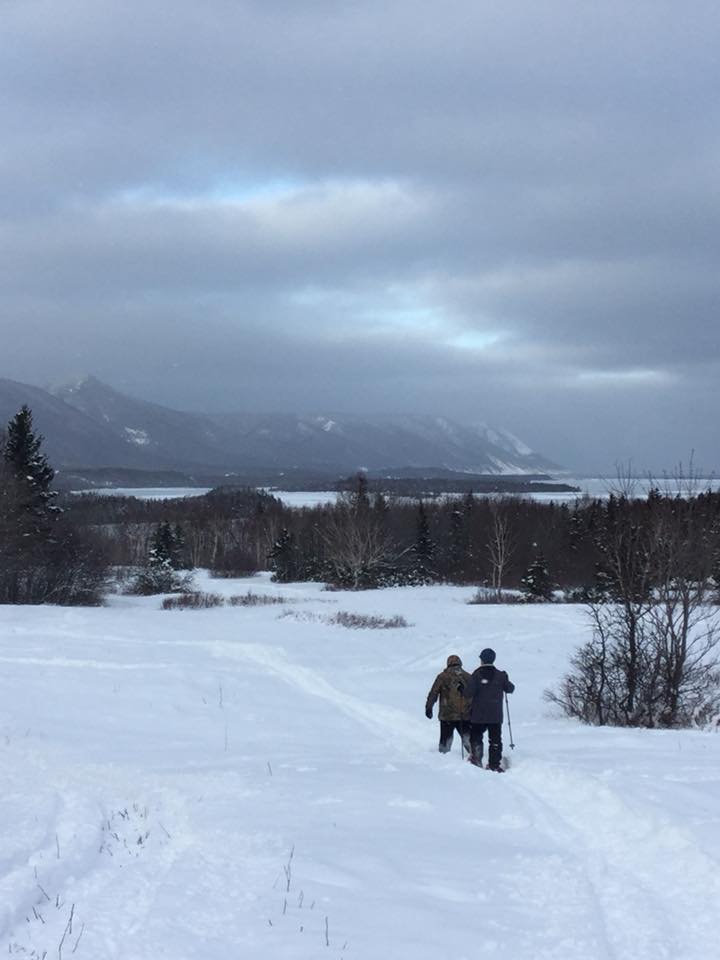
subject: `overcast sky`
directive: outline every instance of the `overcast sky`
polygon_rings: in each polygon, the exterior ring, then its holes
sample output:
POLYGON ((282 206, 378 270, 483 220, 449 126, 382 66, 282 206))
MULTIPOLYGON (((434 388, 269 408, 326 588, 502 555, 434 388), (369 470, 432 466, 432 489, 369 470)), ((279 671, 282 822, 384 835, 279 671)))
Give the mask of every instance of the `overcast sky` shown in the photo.
POLYGON ((0 375, 44 386, 91 373, 127 392, 184 409, 439 413, 506 427, 556 462, 591 472, 631 459, 638 468, 670 469, 693 452, 699 468, 720 468, 720 6, 716 0, 574 0, 432 0, 0 0, 0 375))

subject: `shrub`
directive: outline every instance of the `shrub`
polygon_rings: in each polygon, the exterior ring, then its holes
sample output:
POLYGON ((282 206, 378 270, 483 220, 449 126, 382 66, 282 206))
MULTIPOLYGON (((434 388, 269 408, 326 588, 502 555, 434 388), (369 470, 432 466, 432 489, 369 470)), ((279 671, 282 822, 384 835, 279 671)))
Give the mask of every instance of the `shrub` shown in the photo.
POLYGON ((249 591, 244 594, 230 596, 229 601, 230 605, 235 606, 259 606, 284 604, 289 602, 281 596, 274 595, 258 594, 249 591))
POLYGON ((295 610, 285 610, 278 615, 277 619, 292 619, 301 622, 321 622, 324 620, 329 623, 328 618, 312 611, 306 610, 299 611, 295 610))
POLYGON ((593 627, 591 639, 576 651, 570 659, 571 669, 555 688, 545 692, 545 699, 559 706, 566 715, 594 725, 669 727, 711 726, 720 714, 720 665, 716 653, 720 640, 717 619, 712 608, 673 595, 660 604, 652 602, 637 608, 611 603, 589 604, 593 627))
POLYGON ((328 623, 342 626, 353 629, 383 629, 404 628, 410 625, 401 614, 388 618, 376 615, 370 615, 340 611, 327 619, 328 623))
POLYGON ((488 588, 479 587, 476 592, 467 603, 471 605, 517 604, 525 603, 524 597, 516 592, 512 592, 488 588))
POLYGON ((150 561, 143 566, 135 579, 130 584, 124 592, 131 595, 147 596, 165 593, 192 593, 192 577, 190 573, 181 574, 174 570, 167 562, 157 563, 150 561))
POLYGON ((222 606, 224 603, 224 599, 220 594, 197 592, 189 592, 173 597, 167 597, 162 602, 162 610, 187 609, 205 609, 222 606))

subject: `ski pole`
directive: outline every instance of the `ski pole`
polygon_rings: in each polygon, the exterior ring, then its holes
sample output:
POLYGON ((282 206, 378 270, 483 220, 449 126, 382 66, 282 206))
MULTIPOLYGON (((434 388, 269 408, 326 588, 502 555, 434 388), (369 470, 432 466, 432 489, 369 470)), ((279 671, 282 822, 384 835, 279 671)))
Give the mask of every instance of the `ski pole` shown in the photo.
POLYGON ((513 739, 511 720, 508 698, 505 692, 505 700, 507 715, 508 724, 510 739, 510 748, 514 750, 515 746, 513 739))

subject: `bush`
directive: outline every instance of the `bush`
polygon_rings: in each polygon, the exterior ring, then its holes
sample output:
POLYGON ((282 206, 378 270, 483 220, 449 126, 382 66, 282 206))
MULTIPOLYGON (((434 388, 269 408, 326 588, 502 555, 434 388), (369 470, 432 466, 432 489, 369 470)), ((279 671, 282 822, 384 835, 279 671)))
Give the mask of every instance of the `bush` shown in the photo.
POLYGON ((663 603, 655 602, 636 607, 615 603, 593 604, 589 606, 593 627, 591 639, 574 653, 570 661, 571 670, 560 682, 557 688, 545 692, 545 699, 559 706, 566 715, 590 724, 655 728, 702 727, 714 724, 720 715, 720 666, 716 654, 720 639, 717 620, 712 609, 704 605, 693 606, 692 602, 673 595, 663 603))
POLYGON ((147 596, 165 593, 192 593, 192 576, 188 573, 181 574, 171 568, 168 563, 157 564, 148 562, 141 570, 134 581, 129 585, 125 592, 130 595, 147 596))
POLYGON ((165 598, 162 602, 162 610, 187 609, 206 609, 225 605, 222 595, 212 593, 194 592, 189 592, 178 596, 165 598))
POLYGON ((326 622, 352 629, 383 629, 404 628, 409 626, 407 620, 399 614, 389 618, 376 615, 370 615, 339 611, 338 613, 328 618, 326 622))
POLYGON ((524 597, 515 592, 504 591, 493 588, 489 588, 479 587, 473 597, 466 602, 471 605, 517 604, 525 603, 524 597))
POLYGON ((320 614, 307 610, 300 611, 294 610, 285 610, 278 615, 277 619, 292 619, 301 622, 329 622, 328 618, 324 617, 320 614))
POLYGON ((0 603, 41 604, 45 603, 66 606, 98 606, 102 604, 108 571, 107 554, 104 543, 90 532, 74 525, 63 516, 54 522, 51 533, 44 541, 15 535, 3 536, 3 523, 0 517, 0 603))
POLYGON ((230 596, 229 601, 230 605, 235 606, 259 606, 284 604, 289 602, 281 596, 274 595, 256 594, 249 590, 246 594, 230 596))

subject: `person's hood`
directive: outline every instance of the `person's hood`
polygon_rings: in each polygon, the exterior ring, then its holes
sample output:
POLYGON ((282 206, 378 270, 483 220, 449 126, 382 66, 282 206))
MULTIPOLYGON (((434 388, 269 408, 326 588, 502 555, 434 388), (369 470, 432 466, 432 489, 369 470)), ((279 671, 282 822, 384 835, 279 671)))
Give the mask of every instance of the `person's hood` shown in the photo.
POLYGON ((462 668, 462 661, 460 657, 456 655, 450 655, 447 659, 447 668, 453 667, 462 668))
POLYGON ((492 675, 497 669, 494 664, 481 664, 481 665, 476 672, 482 676, 488 677, 492 675))

